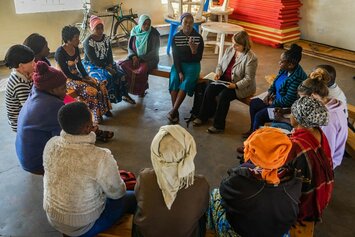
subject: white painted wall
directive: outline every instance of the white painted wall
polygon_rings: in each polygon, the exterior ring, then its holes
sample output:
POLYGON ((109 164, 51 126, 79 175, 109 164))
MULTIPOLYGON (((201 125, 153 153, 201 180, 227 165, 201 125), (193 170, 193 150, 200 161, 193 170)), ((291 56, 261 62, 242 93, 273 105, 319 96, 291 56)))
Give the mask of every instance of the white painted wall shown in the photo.
POLYGON ((355 51, 355 0, 302 0, 303 5, 301 9, 301 14, 302 19, 300 23, 301 33, 302 33, 301 38, 307 40, 313 41, 337 47, 355 51))
MULTIPOLYGON (((301 9, 301 13, 302 19, 300 23, 302 35, 303 39, 309 40, 355 51, 355 0, 302 0, 303 5, 301 9)), ((0 61, 2 61, 8 48, 13 44, 20 43, 31 33, 36 32, 45 36, 49 42, 49 46, 52 52, 61 44, 61 31, 62 27, 82 20, 82 11, 72 11, 45 13, 25 14, 17 15, 15 12, 14 0, 0 0, 0 20, 2 27, 2 33, 0 37, 0 61)), ((147 13, 151 16, 154 24, 159 24, 164 23, 163 16, 167 11, 167 6, 162 4, 160 0, 120 0, 124 2, 124 9, 133 8, 137 14, 147 13)), ((118 2, 117 0, 92 0, 92 8, 96 10, 102 11, 106 8, 118 2)), ((107 25, 106 29, 109 29, 110 23, 108 19, 104 19, 107 25)))
MULTIPOLYGON (((0 20, 2 28, 2 32, 0 36, 0 62, 4 59, 7 49, 14 44, 21 44, 28 35, 35 32, 40 34, 46 37, 49 44, 49 47, 53 53, 61 44, 61 29, 66 25, 74 24, 76 22, 81 22, 83 16, 82 11, 69 11, 44 13, 22 14, 16 14, 15 9, 14 0, 0 0, 0 20)), ((152 17, 152 24, 160 24, 164 23, 163 15, 167 13, 167 6, 162 4, 160 0, 119 0, 124 3, 123 7, 124 9, 133 8, 134 12, 138 14, 147 13, 152 17)), ((92 9, 100 11, 104 11, 108 7, 117 4, 118 0, 91 0, 92 4, 92 9)), ((111 25, 109 19, 104 19, 107 25, 106 29, 109 30, 111 25)))

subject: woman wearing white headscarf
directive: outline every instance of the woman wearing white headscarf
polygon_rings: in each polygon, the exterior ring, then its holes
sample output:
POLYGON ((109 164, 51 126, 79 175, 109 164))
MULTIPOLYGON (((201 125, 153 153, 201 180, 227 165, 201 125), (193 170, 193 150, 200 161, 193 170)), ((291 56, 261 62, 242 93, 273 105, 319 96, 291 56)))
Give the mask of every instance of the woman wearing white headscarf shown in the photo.
POLYGON ((128 57, 126 61, 122 62, 121 66, 125 70, 128 75, 129 86, 129 92, 137 95, 144 96, 145 91, 148 87, 148 72, 153 69, 157 67, 159 60, 160 36, 159 32, 155 28, 151 26, 151 20, 149 16, 144 14, 139 17, 138 25, 132 29, 128 47, 128 57))
POLYGON ((148 168, 142 170, 139 175, 135 189, 135 192, 138 204, 137 211, 134 218, 133 236, 153 237, 158 236, 181 237, 204 236, 206 227, 204 214, 208 206, 209 190, 209 186, 205 178, 200 175, 195 175, 195 168, 193 160, 196 154, 196 145, 192 136, 183 128, 179 125, 168 125, 160 128, 153 140, 151 146, 151 156, 152 164, 154 169, 148 168))

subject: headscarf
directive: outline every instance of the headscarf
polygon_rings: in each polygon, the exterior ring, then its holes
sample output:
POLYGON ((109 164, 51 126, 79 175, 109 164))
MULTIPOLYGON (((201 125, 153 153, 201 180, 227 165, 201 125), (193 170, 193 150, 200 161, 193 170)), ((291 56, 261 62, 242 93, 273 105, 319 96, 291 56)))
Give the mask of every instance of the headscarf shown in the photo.
POLYGON ((261 175, 263 179, 272 184, 279 184, 280 182, 277 171, 286 161, 289 153, 292 147, 292 143, 290 139, 280 129, 269 127, 265 127, 257 130, 244 142, 244 157, 245 161, 251 160, 253 164, 263 169, 262 170, 261 175))
POLYGON ((157 182, 162 192, 165 203, 168 209, 170 210, 178 191, 183 188, 187 188, 193 184, 195 167, 193 161, 196 154, 196 145, 192 136, 183 128, 179 125, 167 125, 161 127, 159 131, 154 138, 151 145, 151 159, 153 167, 157 177, 157 182), (173 142, 168 143, 169 140, 173 140, 173 142))
POLYGON ((291 108, 291 112, 297 122, 297 123, 306 128, 310 128, 324 126, 328 125, 329 117, 328 111, 324 104, 312 97, 308 96, 304 96, 299 99, 295 101, 291 108))
POLYGON ((35 70, 33 75, 33 79, 34 85, 37 89, 42 90, 48 90, 56 88, 65 84, 67 79, 63 72, 53 67, 49 66, 46 62, 40 61, 36 62, 35 70))
POLYGON ((101 24, 104 25, 104 22, 103 21, 100 17, 93 15, 90 18, 89 23, 90 21, 90 30, 93 31, 97 25, 101 24))
POLYGON ((183 19, 188 16, 189 16, 193 19, 194 19, 193 15, 191 13, 187 12, 183 13, 180 17, 180 24, 182 24, 183 19))
POLYGON ((135 26, 131 31, 131 37, 134 36, 136 37, 135 44, 137 52, 137 55, 140 56, 146 54, 147 48, 148 38, 151 31, 151 27, 147 30, 149 31, 144 31, 143 32, 142 27, 145 21, 149 19, 150 21, 150 17, 147 15, 144 14, 139 17, 138 25, 135 26))

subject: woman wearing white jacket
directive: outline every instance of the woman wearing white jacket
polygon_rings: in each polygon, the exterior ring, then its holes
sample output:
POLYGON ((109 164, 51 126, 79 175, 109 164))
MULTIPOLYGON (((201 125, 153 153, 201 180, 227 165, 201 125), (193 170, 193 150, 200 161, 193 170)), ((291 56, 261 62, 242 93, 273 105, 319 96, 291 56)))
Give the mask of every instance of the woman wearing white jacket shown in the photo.
POLYGON ((59 122, 63 130, 59 136, 54 137, 48 141, 44 150, 43 157, 43 164, 45 172, 44 177, 44 195, 43 206, 50 224, 60 232, 70 236, 95 236, 99 233, 106 230, 118 221, 125 213, 129 213, 133 214, 136 208, 136 199, 133 191, 126 191, 126 186, 119 174, 117 163, 110 150, 103 148, 96 147, 94 143, 96 139, 95 133, 91 131, 92 129, 92 116, 86 105, 81 102, 74 102, 64 106, 59 110, 58 117, 59 122))

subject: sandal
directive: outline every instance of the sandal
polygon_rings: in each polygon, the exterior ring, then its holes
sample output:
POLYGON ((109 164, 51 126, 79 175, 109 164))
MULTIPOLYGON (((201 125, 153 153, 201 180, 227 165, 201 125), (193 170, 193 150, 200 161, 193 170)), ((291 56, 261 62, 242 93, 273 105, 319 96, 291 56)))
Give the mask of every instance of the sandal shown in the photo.
POLYGON ((97 140, 99 140, 103 142, 108 142, 108 140, 112 139, 113 135, 114 137, 114 132, 110 131, 107 131, 98 129, 98 130, 95 131, 97 138, 97 140))
POLYGON ((139 94, 140 99, 141 98, 144 98, 145 96, 148 92, 146 90, 143 94, 139 94))
POLYGON ((103 121, 103 117, 101 116, 100 115, 97 119, 96 123, 99 124, 101 124, 103 121))
POLYGON ((135 100, 133 99, 129 96, 122 96, 122 100, 128 103, 132 104, 136 104, 135 100))
POLYGON ((173 114, 169 112, 167 115, 167 117, 171 124, 175 124, 179 123, 179 113, 177 113, 174 117, 173 114))
POLYGON ((105 114, 106 117, 113 117, 113 115, 111 111, 107 111, 105 114))

